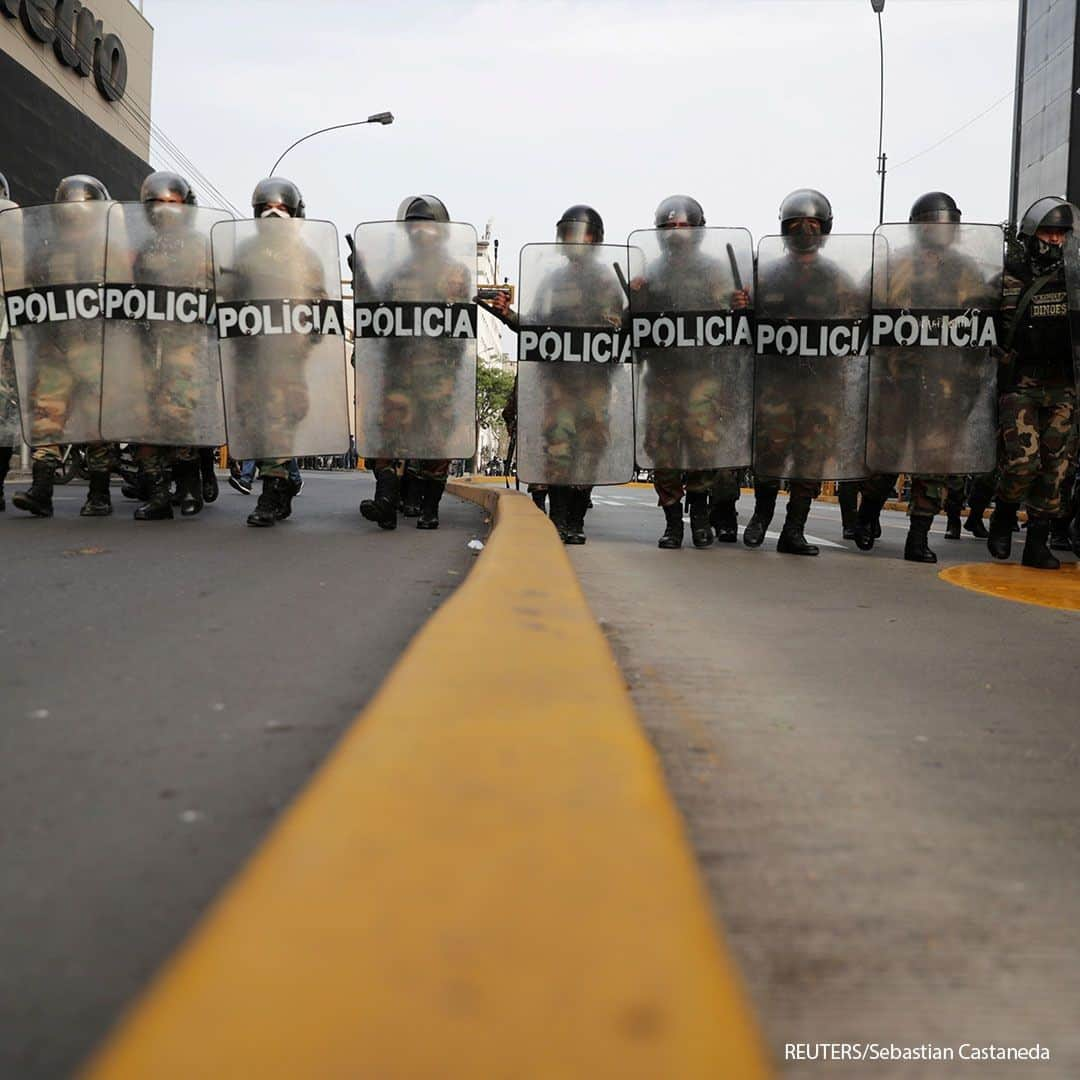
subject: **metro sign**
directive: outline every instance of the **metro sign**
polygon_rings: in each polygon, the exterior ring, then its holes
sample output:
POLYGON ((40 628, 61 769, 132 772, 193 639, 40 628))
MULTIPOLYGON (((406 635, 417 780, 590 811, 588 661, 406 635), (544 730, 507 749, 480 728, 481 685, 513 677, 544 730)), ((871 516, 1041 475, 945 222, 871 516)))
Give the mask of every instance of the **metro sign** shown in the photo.
POLYGON ((102 22, 78 0, 0 0, 0 14, 10 19, 20 18, 28 33, 39 42, 52 46, 59 61, 85 78, 92 75, 100 93, 109 101, 119 102, 124 96, 128 71, 127 58, 123 43, 115 33, 104 33, 102 22))

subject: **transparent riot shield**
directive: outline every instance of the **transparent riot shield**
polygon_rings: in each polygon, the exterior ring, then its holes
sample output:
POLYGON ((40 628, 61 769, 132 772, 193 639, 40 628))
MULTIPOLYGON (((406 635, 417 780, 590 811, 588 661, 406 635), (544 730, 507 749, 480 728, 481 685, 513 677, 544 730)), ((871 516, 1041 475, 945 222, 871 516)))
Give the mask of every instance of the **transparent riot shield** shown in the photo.
MULTIPOLYGON (((1074 232, 1067 237, 1064 249, 1064 267, 1068 301, 1070 326, 1073 354, 1075 384, 1080 394, 1080 237, 1074 232)), ((1076 216, 1080 220, 1080 212, 1076 216)))
POLYGON ((216 446, 226 442, 214 308, 210 231, 219 222, 232 220, 227 212, 175 203, 114 203, 108 217, 103 305, 105 328, 100 429, 105 440, 173 446, 216 446))
POLYGON ((996 448, 997 361, 990 351, 996 343, 1003 281, 1004 231, 994 224, 883 224, 875 233, 867 443, 867 465, 872 472, 923 475, 981 474, 994 470, 996 448))
MULTIPOLYGON (((7 322, 6 305, 0 290, 0 447, 12 447, 20 431, 20 425, 13 356, 7 322)), ((0 199, 0 212, 17 207, 11 200, 0 199)))
POLYGON ((100 403, 103 331, 101 304, 107 215, 112 204, 101 200, 46 204, 0 212, 0 252, 10 344, 24 440, 32 446, 100 441, 100 403))
POLYGON ((696 470, 747 467, 752 457, 754 350, 751 292, 753 285, 753 252, 751 235, 743 229, 705 228, 638 230, 629 237, 630 290, 628 327, 634 349, 635 451, 637 467, 651 469, 696 470))
POLYGON ((755 305, 757 349, 755 383, 754 474, 761 477, 818 480, 860 479, 867 475, 865 459, 871 256, 873 240, 869 235, 835 235, 826 236, 767 236, 759 242, 755 305))
POLYGON ((471 457, 475 453, 476 417, 477 311, 475 302, 477 237, 473 225, 424 221, 387 221, 361 224, 355 231, 354 281, 357 450, 361 455, 374 458, 442 459, 471 457))
POLYGON ((219 350, 229 455, 239 459, 283 458, 319 454, 344 454, 349 448, 349 412, 338 237, 333 223, 303 219, 269 218, 216 223, 211 232, 219 350))
POLYGON ((522 249, 519 282, 519 330, 517 422, 518 476, 528 483, 583 486, 625 483, 632 478, 634 462, 632 355, 629 338, 623 331, 627 303, 626 248, 613 245, 567 244, 533 244, 522 249))

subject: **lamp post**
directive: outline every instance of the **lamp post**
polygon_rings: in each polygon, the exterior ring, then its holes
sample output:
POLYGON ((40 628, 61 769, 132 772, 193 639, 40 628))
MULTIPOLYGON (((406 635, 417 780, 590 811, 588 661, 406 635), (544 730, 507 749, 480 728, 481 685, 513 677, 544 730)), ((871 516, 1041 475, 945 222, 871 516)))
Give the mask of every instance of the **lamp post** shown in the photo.
POLYGON ((871 6, 877 16, 879 32, 880 66, 879 148, 877 173, 881 176, 879 217, 879 224, 884 222, 884 211, 886 168, 886 156, 883 149, 884 93, 885 89, 884 76, 884 55, 882 13, 885 5, 885 0, 871 0, 871 6))
POLYGON ((394 115, 389 112, 380 112, 370 116, 365 120, 335 125, 314 131, 295 141, 281 154, 267 175, 274 176, 280 163, 291 150, 301 143, 317 135, 330 131, 370 124, 388 125, 394 123, 394 115))

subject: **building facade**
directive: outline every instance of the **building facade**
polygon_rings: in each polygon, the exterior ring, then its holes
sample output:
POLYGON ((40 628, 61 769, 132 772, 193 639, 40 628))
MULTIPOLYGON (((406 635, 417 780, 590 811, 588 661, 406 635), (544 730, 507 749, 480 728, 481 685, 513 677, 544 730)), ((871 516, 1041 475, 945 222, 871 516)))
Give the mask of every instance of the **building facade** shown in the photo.
POLYGON ((1079 10, 1077 0, 1020 0, 1019 15, 1012 177, 1010 196, 1010 221, 1017 222, 1027 208, 1042 195, 1061 195, 1075 202, 1080 199, 1080 96, 1075 92, 1080 83, 1080 54, 1076 48, 1079 10))
POLYGON ((88 173, 102 179, 115 199, 136 199, 142 179, 152 170, 149 164, 153 29, 130 0, 36 0, 0 0, 0 88, 5 106, 0 112, 0 170, 8 177, 14 201, 26 205, 51 201, 59 178, 76 173, 88 173))

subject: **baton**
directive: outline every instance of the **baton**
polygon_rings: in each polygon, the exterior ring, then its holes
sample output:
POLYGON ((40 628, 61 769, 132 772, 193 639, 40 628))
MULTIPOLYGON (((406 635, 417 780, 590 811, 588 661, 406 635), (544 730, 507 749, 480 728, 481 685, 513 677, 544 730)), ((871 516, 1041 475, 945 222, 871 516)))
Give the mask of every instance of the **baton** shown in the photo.
POLYGON ((736 291, 743 291, 744 287, 742 281, 737 261, 732 244, 727 242, 726 248, 734 280, 736 291))
POLYGON ((630 299, 630 290, 621 266, 618 262, 614 262, 613 265, 620 284, 628 300, 630 299))

